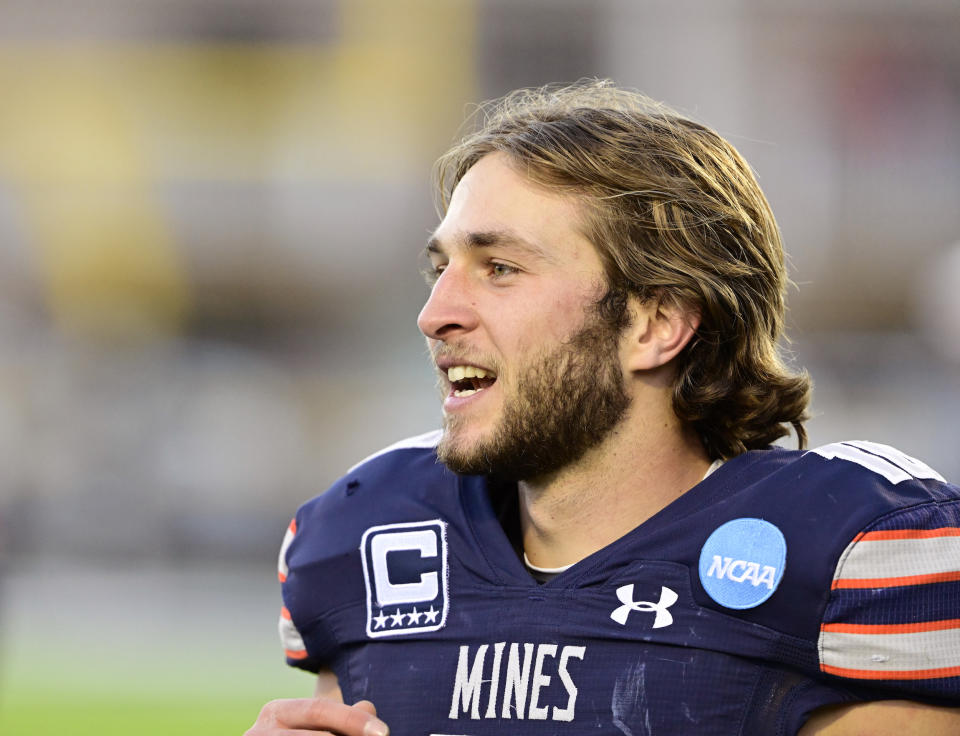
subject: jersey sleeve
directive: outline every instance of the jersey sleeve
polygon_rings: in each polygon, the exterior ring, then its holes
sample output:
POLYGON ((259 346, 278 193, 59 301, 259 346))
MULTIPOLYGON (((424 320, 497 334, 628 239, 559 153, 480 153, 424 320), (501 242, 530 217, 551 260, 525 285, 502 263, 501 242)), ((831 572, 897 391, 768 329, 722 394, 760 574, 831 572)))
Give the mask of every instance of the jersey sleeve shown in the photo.
MULTIPOLYGON (((292 666, 303 666, 308 658, 304 640, 292 619, 291 613, 286 606, 282 604, 278 625, 280 640, 288 664, 292 666)), ((289 572, 289 566, 287 560, 287 553, 297 533, 297 521, 295 517, 290 523, 285 533, 280 549, 278 563, 278 578, 281 586, 286 584, 289 572)))
POLYGON ((842 678, 852 684, 894 690, 897 697, 960 701, 960 500, 954 497, 913 506, 886 514, 856 536, 847 546, 837 564, 822 621, 818 644, 820 667, 823 673, 842 678))
POLYGON ((356 570, 358 553, 353 542, 355 519, 351 522, 342 504, 344 485, 342 479, 324 493, 302 505, 286 531, 280 552, 278 572, 281 588, 282 605, 278 624, 282 647, 289 665, 315 673, 322 669, 333 668, 335 658, 343 643, 343 633, 334 624, 336 612, 362 604, 362 592, 353 581, 361 574, 356 570))
POLYGON ((278 558, 278 575, 281 587, 282 604, 278 627, 282 646, 289 665, 312 672, 336 668, 350 647, 365 640, 368 597, 361 551, 363 535, 370 527, 398 520, 422 518, 422 500, 448 495, 453 476, 437 463, 433 448, 439 433, 429 433, 398 442, 355 465, 324 492, 301 505, 285 533, 278 558))

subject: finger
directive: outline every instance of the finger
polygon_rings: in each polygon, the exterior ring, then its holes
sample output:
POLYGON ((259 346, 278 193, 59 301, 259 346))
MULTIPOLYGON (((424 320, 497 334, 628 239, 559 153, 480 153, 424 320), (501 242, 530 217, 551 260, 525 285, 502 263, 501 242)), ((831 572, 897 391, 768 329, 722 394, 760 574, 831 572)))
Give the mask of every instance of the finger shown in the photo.
POLYGON ((312 698, 308 699, 293 699, 272 701, 265 706, 258 721, 286 729, 327 730, 346 736, 387 736, 389 731, 386 725, 372 714, 366 707, 359 708, 323 698, 312 698))
POLYGON ((355 703, 354 706, 355 707, 363 710, 371 715, 376 716, 377 712, 375 705, 371 701, 367 700, 362 700, 355 703))
POLYGON ((320 731, 313 729, 306 730, 298 729, 285 729, 269 728, 258 726, 247 731, 243 736, 340 736, 342 735, 326 730, 320 731))

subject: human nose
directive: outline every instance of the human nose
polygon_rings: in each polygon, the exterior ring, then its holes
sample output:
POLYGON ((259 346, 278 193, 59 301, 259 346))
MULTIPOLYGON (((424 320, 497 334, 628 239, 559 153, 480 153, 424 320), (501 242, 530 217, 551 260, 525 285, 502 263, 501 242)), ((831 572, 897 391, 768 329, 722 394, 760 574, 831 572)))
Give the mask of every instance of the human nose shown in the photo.
POLYGON ((448 339, 454 335, 474 329, 478 323, 475 305, 471 302, 466 275, 448 265, 434 284, 429 297, 418 317, 417 323, 420 330, 426 337, 437 340, 448 339))

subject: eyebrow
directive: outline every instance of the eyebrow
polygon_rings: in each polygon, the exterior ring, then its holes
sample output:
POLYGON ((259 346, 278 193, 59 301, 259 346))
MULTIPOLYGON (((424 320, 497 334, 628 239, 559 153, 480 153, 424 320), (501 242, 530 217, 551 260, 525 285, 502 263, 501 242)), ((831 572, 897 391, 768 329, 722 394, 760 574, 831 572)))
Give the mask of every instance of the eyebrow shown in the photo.
MULTIPOLYGON (((529 241, 510 231, 502 231, 473 231, 465 233, 460 240, 468 250, 475 250, 497 246, 514 248, 541 260, 554 261, 552 254, 541 246, 529 241)), ((425 249, 426 255, 444 255, 446 252, 440 239, 434 235, 428 239, 425 249)))

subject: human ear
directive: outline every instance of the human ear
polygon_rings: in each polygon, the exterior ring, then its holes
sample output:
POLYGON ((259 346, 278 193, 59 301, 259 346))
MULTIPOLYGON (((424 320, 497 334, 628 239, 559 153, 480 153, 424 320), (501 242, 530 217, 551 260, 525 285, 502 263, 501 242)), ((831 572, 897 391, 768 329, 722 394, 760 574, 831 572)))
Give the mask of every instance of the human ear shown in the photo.
POLYGON ((700 323, 700 315, 697 311, 663 299, 655 298, 642 302, 638 300, 632 304, 633 320, 627 331, 629 341, 626 346, 627 354, 627 368, 632 371, 653 370, 669 363, 692 339, 700 323))

